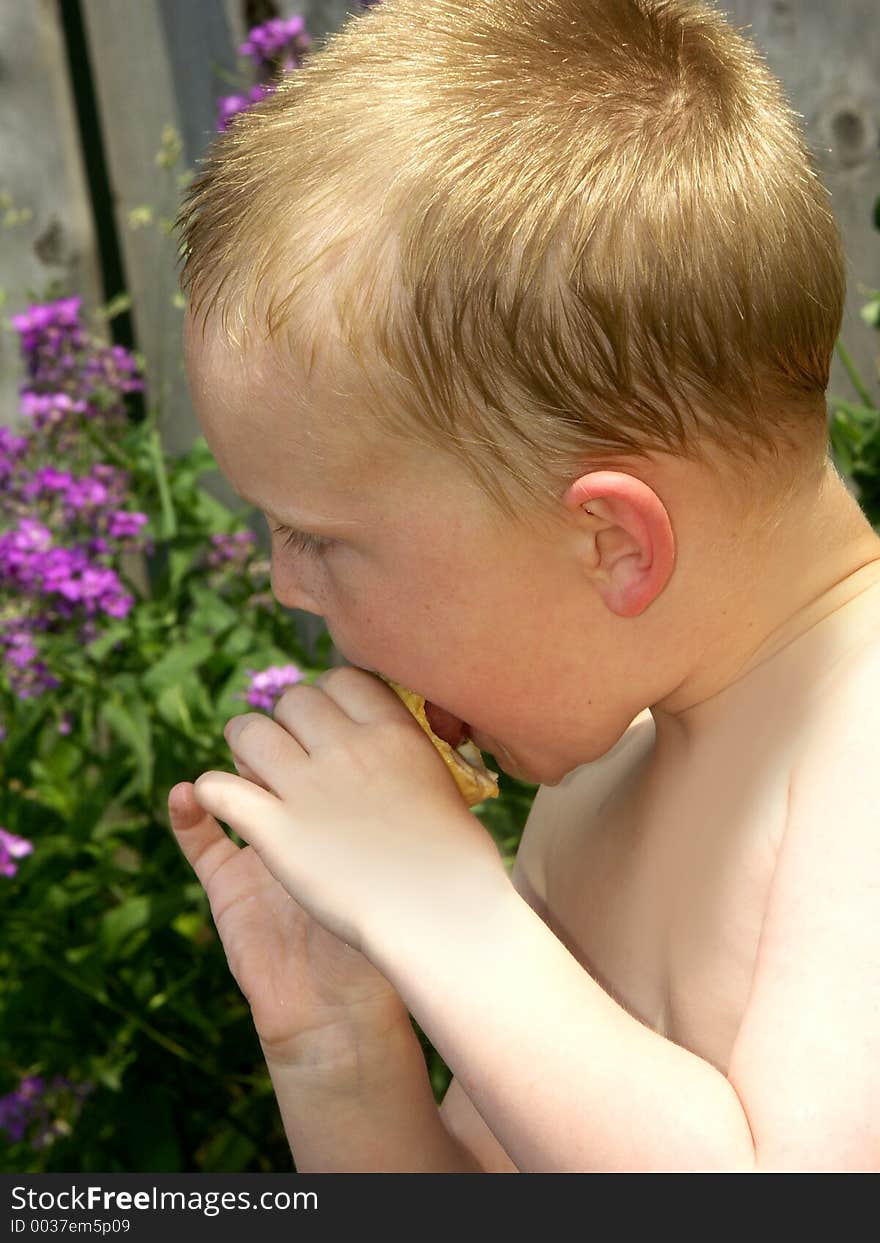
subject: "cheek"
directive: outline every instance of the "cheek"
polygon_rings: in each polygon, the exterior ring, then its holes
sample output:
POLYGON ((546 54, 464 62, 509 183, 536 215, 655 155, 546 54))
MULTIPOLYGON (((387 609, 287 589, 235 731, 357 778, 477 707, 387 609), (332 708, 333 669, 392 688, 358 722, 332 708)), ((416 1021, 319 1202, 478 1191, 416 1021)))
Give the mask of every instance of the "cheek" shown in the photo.
POLYGON ((323 616, 332 606, 333 592, 331 575, 318 558, 305 553, 299 553, 276 546, 272 549, 270 572, 271 589, 276 599, 286 607, 312 612, 323 616))
POLYGON ((384 670, 383 659, 387 664, 389 652, 399 643, 400 616, 383 585, 348 567, 327 568, 322 594, 326 624, 336 647, 350 664, 384 670))

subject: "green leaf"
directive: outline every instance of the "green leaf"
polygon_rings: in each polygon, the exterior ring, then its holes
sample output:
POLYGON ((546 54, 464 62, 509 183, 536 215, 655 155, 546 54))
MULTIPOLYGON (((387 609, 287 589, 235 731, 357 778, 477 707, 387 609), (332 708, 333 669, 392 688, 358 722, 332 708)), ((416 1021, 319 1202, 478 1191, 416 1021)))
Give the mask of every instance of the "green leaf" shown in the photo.
POLYGON ((259 1154, 251 1140, 227 1124, 223 1126, 207 1143, 202 1151, 201 1170, 206 1173, 239 1172, 247 1170, 251 1160, 259 1154))
POLYGON ((211 656, 215 649, 215 643, 210 636, 194 636, 186 642, 175 646, 150 670, 142 677, 142 685, 151 697, 157 698, 163 690, 181 682, 188 673, 197 669, 211 656))
MULTIPOLYGON (((228 658, 235 660, 254 651, 255 643, 255 632, 253 626, 247 623, 242 623, 225 635, 223 642, 223 652, 228 658)), ((244 675, 236 670, 235 677, 241 679, 244 675)), ((252 666, 254 661, 247 662, 252 666)))
POLYGON ((72 818, 76 801, 80 794, 65 778, 59 783, 55 776, 42 760, 32 759, 30 764, 31 784, 39 802, 56 811, 65 819, 72 818))
POLYGON ((218 466, 204 436, 199 436, 193 441, 189 450, 176 459, 173 468, 175 482, 191 482, 199 479, 203 474, 218 471, 218 466))
POLYGON ((112 954, 116 953, 124 941, 135 932, 146 927, 149 923, 152 903, 150 897, 141 895, 130 898, 104 915, 101 920, 99 935, 102 946, 112 954))
POLYGON ((832 435, 843 441, 848 445, 857 449, 862 442, 862 433, 857 424, 838 410, 833 417, 831 429, 832 435))
POLYGON ((871 327, 880 329, 880 295, 866 303, 860 310, 860 317, 871 327))
POLYGON ((163 720, 181 729, 194 740, 203 741, 202 733, 193 718, 194 712, 202 721, 213 720, 216 715, 209 696, 202 683, 195 674, 190 674, 163 690, 156 703, 157 711, 163 720))
POLYGON ((100 323, 104 323, 131 309, 133 304, 131 295, 127 292, 121 292, 104 305, 96 309, 92 316, 100 323))
POLYGON ((873 407, 840 399, 834 399, 835 419, 842 412, 861 426, 872 427, 880 421, 880 409, 873 407))
POLYGON ((101 665, 110 653, 116 643, 121 641, 124 645, 130 638, 131 631, 130 622, 120 622, 111 625, 93 641, 85 646, 85 651, 91 660, 96 664, 101 665))
POLYGON ((180 587, 185 577, 194 570, 194 555, 191 547, 171 547, 169 551, 169 585, 170 593, 173 598, 177 597, 180 587))
POLYGON ((42 758, 45 771, 49 773, 60 783, 71 776, 83 764, 83 755, 80 747, 62 736, 49 740, 49 749, 43 752, 42 758))
POLYGON ((194 518, 206 532, 225 531, 234 514, 228 507, 203 489, 196 494, 194 518))
POLYGON ((140 699, 131 699, 126 702, 111 698, 100 705, 99 712, 108 726, 121 741, 128 745, 133 754, 139 782, 135 788, 147 794, 152 786, 154 758, 153 754, 151 722, 145 705, 140 699))
POLYGON ((216 591, 198 582, 194 582, 191 587, 191 593, 195 606, 190 619, 191 628, 197 633, 220 634, 239 623, 239 612, 228 605, 216 591))
POLYGON ((205 918, 198 912, 182 912, 171 921, 171 927, 181 936, 190 941, 199 942, 203 937, 205 926, 205 918))
POLYGON ((831 430, 831 440, 832 456, 835 467, 841 474, 851 478, 854 463, 844 436, 840 434, 840 430, 832 425, 831 430))

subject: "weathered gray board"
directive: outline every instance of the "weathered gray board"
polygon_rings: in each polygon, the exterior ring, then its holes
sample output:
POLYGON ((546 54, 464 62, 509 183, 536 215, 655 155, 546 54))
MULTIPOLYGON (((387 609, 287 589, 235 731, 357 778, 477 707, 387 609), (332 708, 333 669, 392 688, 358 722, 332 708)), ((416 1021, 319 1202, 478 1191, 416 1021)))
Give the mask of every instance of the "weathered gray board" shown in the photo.
MULTIPOLYGON (((880 336, 859 314, 871 291, 880 289, 880 233, 872 225, 873 206, 880 193, 880 6, 873 0, 730 0, 717 5, 737 27, 750 26, 750 36, 767 57, 768 65, 784 84, 792 108, 803 117, 807 143, 816 154, 824 183, 831 192, 833 209, 841 225, 848 262, 848 299, 840 336, 876 403, 880 402, 880 336)), ((829 394, 851 400, 858 400, 838 356, 834 359, 829 394)))
POLYGON ((0 315, 5 325, 0 332, 0 425, 16 423, 19 387, 22 379, 17 334, 8 330, 8 316, 26 310, 28 288, 39 295, 53 279, 68 280, 70 290, 81 293, 88 308, 100 304, 102 287, 96 245, 62 36, 54 0, 15 3, 5 0, 0 5, 0 194, 8 195, 0 204, 0 289, 6 297, 0 315), (13 213, 22 213, 13 224, 13 213))

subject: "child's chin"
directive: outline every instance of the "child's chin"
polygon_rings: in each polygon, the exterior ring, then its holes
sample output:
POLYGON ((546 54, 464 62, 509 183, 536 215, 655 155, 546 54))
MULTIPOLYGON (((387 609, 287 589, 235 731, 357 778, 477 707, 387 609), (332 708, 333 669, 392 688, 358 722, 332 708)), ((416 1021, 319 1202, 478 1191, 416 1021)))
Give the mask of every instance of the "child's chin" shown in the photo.
POLYGON ((488 754, 493 762, 488 765, 490 769, 494 768, 499 769, 512 778, 530 784, 556 784, 564 774, 554 775, 552 780, 547 781, 545 777, 513 760, 507 751, 493 740, 488 740, 485 746, 481 745, 476 736, 472 735, 473 740, 480 749, 488 754))

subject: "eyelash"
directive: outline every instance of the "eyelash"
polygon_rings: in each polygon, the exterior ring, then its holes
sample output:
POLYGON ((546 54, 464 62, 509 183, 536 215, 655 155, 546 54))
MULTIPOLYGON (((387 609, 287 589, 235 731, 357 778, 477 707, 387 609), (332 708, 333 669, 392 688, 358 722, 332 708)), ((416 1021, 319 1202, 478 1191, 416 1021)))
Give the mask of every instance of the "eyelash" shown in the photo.
POLYGON ((283 548, 292 547, 297 551, 317 556, 323 553, 332 544, 331 540, 307 534, 282 525, 277 527, 273 527, 273 534, 287 534, 287 538, 284 543, 283 548))

